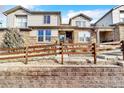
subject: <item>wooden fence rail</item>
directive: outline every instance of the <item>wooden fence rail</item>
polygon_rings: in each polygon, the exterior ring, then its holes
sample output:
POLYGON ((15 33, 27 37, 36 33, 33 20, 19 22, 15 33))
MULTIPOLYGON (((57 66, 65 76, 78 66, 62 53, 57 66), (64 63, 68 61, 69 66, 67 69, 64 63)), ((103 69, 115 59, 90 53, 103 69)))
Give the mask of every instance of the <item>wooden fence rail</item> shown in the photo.
MULTIPOLYGON (((25 64, 29 63, 28 62, 28 58, 33 57, 46 56, 57 55, 61 55, 61 62, 63 65, 64 61, 64 55, 66 54, 70 55, 71 54, 92 54, 94 60, 94 64, 98 63, 97 62, 97 58, 96 56, 98 51, 100 51, 99 46, 94 43, 92 44, 86 43, 88 44, 69 44, 59 43, 61 44, 56 44, 44 45, 28 46, 20 48, 0 48, 0 60, 14 59, 19 58, 25 58, 25 64)), ((124 58, 124 42, 120 42, 122 43, 121 47, 123 44, 123 60, 124 58)))

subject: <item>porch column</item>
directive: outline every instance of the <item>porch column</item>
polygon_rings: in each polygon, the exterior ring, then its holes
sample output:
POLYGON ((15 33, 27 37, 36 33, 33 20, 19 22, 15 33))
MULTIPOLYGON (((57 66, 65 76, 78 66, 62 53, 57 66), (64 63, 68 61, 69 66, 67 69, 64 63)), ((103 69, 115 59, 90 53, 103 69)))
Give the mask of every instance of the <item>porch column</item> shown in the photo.
POLYGON ((97 42, 99 45, 100 41, 100 31, 98 29, 97 34, 97 42))

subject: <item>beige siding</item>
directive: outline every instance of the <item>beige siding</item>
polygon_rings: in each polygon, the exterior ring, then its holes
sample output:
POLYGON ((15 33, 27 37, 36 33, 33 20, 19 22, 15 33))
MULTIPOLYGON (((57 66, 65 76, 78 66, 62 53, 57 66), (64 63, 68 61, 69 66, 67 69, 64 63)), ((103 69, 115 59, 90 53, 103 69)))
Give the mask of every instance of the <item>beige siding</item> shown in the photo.
POLYGON ((60 25, 59 16, 57 15, 49 15, 51 16, 50 20, 51 18, 50 23, 51 24, 44 24, 44 15, 29 15, 28 20, 28 26, 55 26, 60 25))
POLYGON ((74 33, 74 43, 80 43, 79 38, 79 33, 81 32, 85 32, 83 31, 87 32, 90 32, 91 36, 91 42, 96 42, 96 38, 95 33, 89 30, 75 30, 74 33))
POLYGON ((114 24, 120 22, 120 10, 124 11, 124 6, 122 6, 118 8, 113 10, 113 11, 109 13, 103 18, 98 22, 95 24, 98 26, 108 26, 112 24, 114 24))
POLYGON ((111 31, 107 31, 103 32, 100 32, 100 42, 105 41, 109 41, 113 40, 113 32, 111 31))
POLYGON ((72 26, 76 26, 76 21, 85 21, 86 23, 86 27, 89 27, 90 25, 90 21, 85 18, 81 17, 77 17, 73 19, 72 18, 71 24, 72 26))
POLYGON ((110 13, 106 15, 106 16, 96 23, 96 26, 105 26, 106 27, 110 25, 111 23, 112 25, 112 13, 110 11, 110 13))
POLYGON ((124 26, 119 26, 120 38, 120 40, 124 40, 124 26))
POLYGON ((113 11, 113 24, 116 23, 120 22, 120 10, 124 11, 124 6, 121 6, 121 7, 114 10, 113 11))
POLYGON ((60 16, 59 15, 51 14, 50 13, 51 19, 51 23, 49 24, 43 24, 43 16, 45 15, 41 14, 31 14, 21 9, 16 11, 12 13, 11 12, 8 16, 7 14, 7 27, 11 28, 16 27, 16 16, 14 15, 27 15, 28 20, 27 23, 28 21, 28 26, 55 26, 60 25, 60 16))
POLYGON ((7 16, 7 27, 11 28, 16 27, 16 16, 14 15, 27 15, 29 14, 25 11, 21 9, 19 10, 18 10, 8 15, 7 16))

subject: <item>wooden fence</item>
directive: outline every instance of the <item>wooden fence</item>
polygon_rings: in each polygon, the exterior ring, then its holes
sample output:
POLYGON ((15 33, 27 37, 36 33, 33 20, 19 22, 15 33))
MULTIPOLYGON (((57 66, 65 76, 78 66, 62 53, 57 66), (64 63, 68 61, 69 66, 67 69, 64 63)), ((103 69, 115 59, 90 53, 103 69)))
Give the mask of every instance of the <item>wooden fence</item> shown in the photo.
MULTIPOLYGON (((94 43, 93 44, 89 43, 85 44, 69 44, 59 43, 61 44, 57 44, 43 45, 30 46, 19 48, 0 48, 0 60, 14 59, 21 58, 25 58, 25 64, 29 63, 28 62, 28 58, 35 57, 45 56, 56 55, 61 55, 61 61, 62 65, 64 61, 64 55, 66 54, 70 55, 71 54, 92 54, 94 60, 94 64, 96 64, 97 60, 96 56, 98 51, 105 50, 100 48, 99 47, 99 46, 94 43)), ((123 41, 123 45, 124 47, 124 43, 123 41)), ((123 53, 124 55, 124 52, 123 53)))

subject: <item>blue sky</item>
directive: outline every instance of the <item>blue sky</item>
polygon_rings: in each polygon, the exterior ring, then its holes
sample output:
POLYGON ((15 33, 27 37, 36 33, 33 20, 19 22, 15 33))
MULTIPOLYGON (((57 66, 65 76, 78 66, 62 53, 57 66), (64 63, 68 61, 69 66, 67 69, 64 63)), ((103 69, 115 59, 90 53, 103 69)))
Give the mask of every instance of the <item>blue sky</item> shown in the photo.
MULTIPOLYGON (((74 16, 80 13, 83 13, 92 18, 93 18, 92 23, 94 23, 96 21, 107 12, 114 7, 117 7, 114 5, 22 5, 22 6, 31 10, 42 11, 61 11, 62 17, 62 22, 64 23, 68 23, 68 20, 69 18, 74 16)), ((6 26, 6 17, 1 13, 3 12, 16 6, 14 5, 8 5, 4 6, 0 6, 0 20, 3 24, 3 26, 6 26)))

